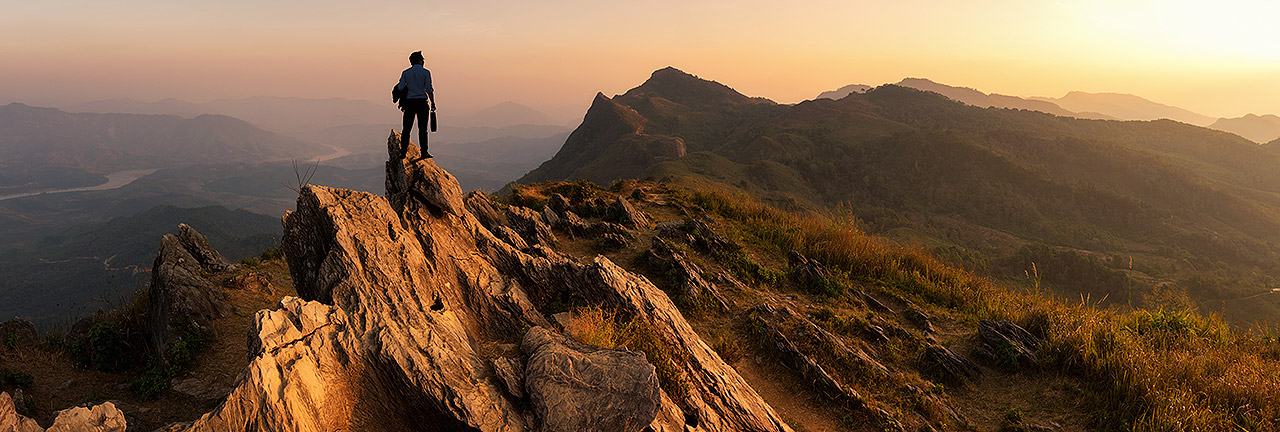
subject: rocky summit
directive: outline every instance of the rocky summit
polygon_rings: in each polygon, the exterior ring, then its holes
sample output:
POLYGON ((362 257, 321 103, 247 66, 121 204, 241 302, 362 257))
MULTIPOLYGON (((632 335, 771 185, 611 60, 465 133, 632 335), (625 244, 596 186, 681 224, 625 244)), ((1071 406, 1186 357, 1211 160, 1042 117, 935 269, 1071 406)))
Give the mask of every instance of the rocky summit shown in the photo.
MULTIPOLYGON (((249 362, 227 399, 211 412, 190 423, 170 425, 167 431, 288 430, 454 430, 521 431, 525 430, 790 431, 778 414, 696 334, 668 296, 645 278, 621 268, 602 255, 584 264, 547 246, 550 230, 541 218, 525 218, 520 228, 505 225, 519 214, 480 194, 464 197, 457 180, 411 146, 408 158, 387 162, 386 196, 313 185, 302 188, 295 211, 283 216, 284 234, 281 243, 299 298, 284 297, 274 310, 258 311, 250 333, 249 362), (565 338, 538 305, 563 297, 580 298, 643 323, 671 353, 671 365, 684 379, 678 393, 662 388, 646 355, 625 349, 588 346, 565 338)), ((400 146, 400 136, 393 131, 386 144, 392 156, 400 146)))

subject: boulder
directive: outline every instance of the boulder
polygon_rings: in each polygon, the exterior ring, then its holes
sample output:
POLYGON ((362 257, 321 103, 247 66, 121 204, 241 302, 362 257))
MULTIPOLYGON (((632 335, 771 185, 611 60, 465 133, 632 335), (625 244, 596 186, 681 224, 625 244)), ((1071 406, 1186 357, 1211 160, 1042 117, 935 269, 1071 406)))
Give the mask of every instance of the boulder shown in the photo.
POLYGON ((127 424, 124 414, 110 401, 99 405, 88 407, 75 407, 64 410, 58 412, 53 423, 45 432, 126 432, 127 424))
POLYGON ((652 226, 649 218, 641 211, 636 208, 624 197, 619 196, 609 205, 605 219, 616 222, 631 229, 647 228, 652 226))
POLYGON ((0 349, 20 347, 39 343, 40 339, 36 329, 33 323, 23 318, 13 318, 0 324, 0 349))
MULTIPOLYGON (((206 271, 179 238, 167 233, 162 239, 159 253, 154 262, 150 282, 147 287, 147 326, 146 331, 152 352, 163 364, 168 364, 170 349, 177 340, 195 332, 213 333, 212 322, 216 319, 230 314, 232 308, 225 300, 225 293, 210 282, 201 273, 206 271)), ((188 230, 188 238, 201 238, 192 230, 188 230)))
POLYGON ((658 412, 660 401, 659 387, 655 368, 646 359, 644 354, 618 349, 607 349, 583 344, 536 326, 525 335, 521 347, 529 356, 525 372, 527 389, 545 431, 610 431, 629 432, 642 430, 654 420, 658 412))
POLYGON ((524 369, 519 362, 519 360, 507 357, 497 357, 491 360, 491 365, 499 379, 501 379, 507 392, 514 397, 519 399, 525 397, 524 369))
POLYGON ((552 193, 549 197, 546 206, 556 212, 562 214, 568 213, 572 211, 572 207, 568 199, 558 193, 552 193))

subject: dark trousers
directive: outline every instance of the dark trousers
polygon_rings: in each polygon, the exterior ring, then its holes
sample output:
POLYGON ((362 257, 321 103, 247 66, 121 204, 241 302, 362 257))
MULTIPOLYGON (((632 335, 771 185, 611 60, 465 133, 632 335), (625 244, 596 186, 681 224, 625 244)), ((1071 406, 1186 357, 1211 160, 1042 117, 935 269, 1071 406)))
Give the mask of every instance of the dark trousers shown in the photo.
MULTIPOLYGON (((419 131, 419 144, 424 153, 426 152, 428 140, 428 125, 430 109, 427 99, 405 99, 403 104, 404 108, 402 135, 402 140, 407 140, 414 124, 414 118, 416 117, 418 121, 419 131)), ((402 145, 408 146, 408 142, 402 142, 402 145)))

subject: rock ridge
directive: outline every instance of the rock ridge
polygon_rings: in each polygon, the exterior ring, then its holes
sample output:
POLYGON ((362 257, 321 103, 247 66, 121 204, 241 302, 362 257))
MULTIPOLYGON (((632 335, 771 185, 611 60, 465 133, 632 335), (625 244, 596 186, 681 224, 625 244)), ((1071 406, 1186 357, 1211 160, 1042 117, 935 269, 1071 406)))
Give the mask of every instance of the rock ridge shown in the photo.
MULTIPOLYGON (((666 295, 646 279, 623 269, 601 255, 586 264, 554 250, 554 239, 540 239, 536 232, 547 225, 536 212, 525 232, 507 224, 521 212, 474 194, 465 198, 456 180, 430 160, 417 160, 417 147, 410 147, 408 158, 387 162, 386 198, 366 193, 314 185, 302 188, 296 210, 285 215, 281 245, 300 298, 284 298, 274 310, 258 311, 250 336, 249 363, 227 400, 197 421, 170 426, 169 431, 264 430, 470 430, 493 431, 564 430, 582 425, 631 424, 641 431, 791 431, 774 410, 698 336, 666 295), (573 295, 647 323, 664 343, 681 354, 675 365, 690 388, 680 400, 648 382, 647 376, 634 355, 611 354, 635 365, 628 374, 610 374, 609 386, 657 390, 656 397, 635 398, 629 409, 613 403, 578 420, 560 404, 538 406, 538 400, 587 400, 570 389, 548 390, 540 384, 536 355, 548 344, 522 344, 530 339, 563 340, 536 305, 563 295, 573 295)), ((387 142, 391 155, 399 148, 400 137, 393 131, 387 142)))

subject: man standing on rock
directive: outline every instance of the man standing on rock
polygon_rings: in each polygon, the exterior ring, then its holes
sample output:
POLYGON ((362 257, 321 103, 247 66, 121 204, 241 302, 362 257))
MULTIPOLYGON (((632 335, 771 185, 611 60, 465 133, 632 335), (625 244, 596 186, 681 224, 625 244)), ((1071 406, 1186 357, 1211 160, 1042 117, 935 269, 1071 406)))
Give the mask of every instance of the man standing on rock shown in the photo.
POLYGON ((408 57, 412 66, 403 71, 398 84, 393 92, 393 102, 399 98, 401 108, 404 113, 401 140, 400 159, 404 158, 410 145, 409 134, 414 124, 414 117, 418 119, 419 135, 419 142, 422 152, 422 158, 430 158, 434 157, 427 151, 428 135, 428 116, 435 111, 434 96, 430 71, 423 67, 424 57, 420 51, 415 51, 408 57))

